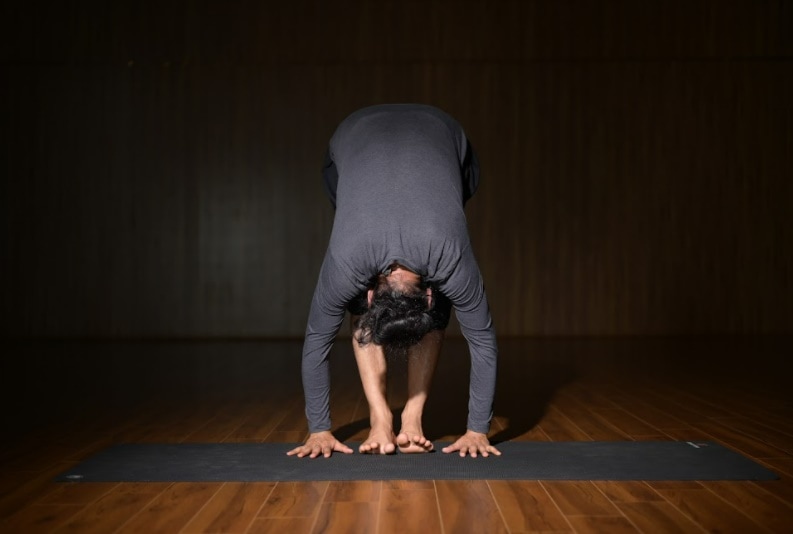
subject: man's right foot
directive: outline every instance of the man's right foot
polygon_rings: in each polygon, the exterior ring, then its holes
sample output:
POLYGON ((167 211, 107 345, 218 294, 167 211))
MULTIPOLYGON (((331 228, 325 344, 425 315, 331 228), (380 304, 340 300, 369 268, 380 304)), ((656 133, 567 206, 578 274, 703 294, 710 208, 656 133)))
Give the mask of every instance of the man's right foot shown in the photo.
POLYGON ((396 450, 396 437, 391 429, 372 429, 367 439, 359 447, 359 452, 363 454, 394 454, 396 450))

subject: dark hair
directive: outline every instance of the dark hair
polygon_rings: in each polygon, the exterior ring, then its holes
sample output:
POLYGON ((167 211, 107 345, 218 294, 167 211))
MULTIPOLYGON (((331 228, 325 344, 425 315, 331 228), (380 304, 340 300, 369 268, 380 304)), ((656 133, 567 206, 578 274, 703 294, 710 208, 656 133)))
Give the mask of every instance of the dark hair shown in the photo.
POLYGON ((365 345, 371 342, 382 346, 388 355, 406 355, 409 348, 419 342, 433 327, 433 320, 429 312, 425 287, 421 285, 412 291, 405 291, 390 286, 384 276, 380 277, 375 288, 371 304, 366 312, 361 316, 357 325, 358 331, 356 339, 359 344, 365 345))

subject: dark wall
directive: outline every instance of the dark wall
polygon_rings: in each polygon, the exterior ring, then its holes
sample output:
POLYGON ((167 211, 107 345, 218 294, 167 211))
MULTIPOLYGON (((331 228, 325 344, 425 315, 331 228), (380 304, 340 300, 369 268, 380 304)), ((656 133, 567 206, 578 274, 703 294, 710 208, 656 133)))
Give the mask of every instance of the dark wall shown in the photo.
POLYGON ((784 0, 635 1, 631 0, 372 1, 184 2, 23 3, 3 8, 2 89, 2 334, 30 336, 300 336, 333 217, 318 180, 321 157, 336 124, 354 109, 375 103, 415 101, 437 105, 455 116, 466 129, 482 161, 483 185, 468 207, 472 238, 485 278, 498 331, 501 335, 563 335, 793 332, 793 103, 793 4, 784 0))

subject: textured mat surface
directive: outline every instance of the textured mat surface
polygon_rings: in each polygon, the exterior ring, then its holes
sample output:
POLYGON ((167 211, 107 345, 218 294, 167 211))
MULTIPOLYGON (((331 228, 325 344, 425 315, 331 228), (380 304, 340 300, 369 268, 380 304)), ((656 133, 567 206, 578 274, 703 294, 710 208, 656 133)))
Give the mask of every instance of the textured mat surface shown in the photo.
MULTIPOLYGON (((331 458, 301 459, 285 455, 295 444, 273 443, 193 443, 171 444, 121 444, 105 449, 57 477, 57 481, 104 482, 157 482, 375 480, 406 480, 507 479, 530 480, 770 480, 779 478, 775 473, 731 450, 712 442, 643 441, 639 442, 506 442, 498 445, 503 455, 499 457, 461 458, 457 455, 438 452, 417 455, 399 454, 386 456, 334 454, 331 458)), ((435 442, 437 451, 447 444, 435 442)), ((356 451, 359 444, 347 443, 356 451)))

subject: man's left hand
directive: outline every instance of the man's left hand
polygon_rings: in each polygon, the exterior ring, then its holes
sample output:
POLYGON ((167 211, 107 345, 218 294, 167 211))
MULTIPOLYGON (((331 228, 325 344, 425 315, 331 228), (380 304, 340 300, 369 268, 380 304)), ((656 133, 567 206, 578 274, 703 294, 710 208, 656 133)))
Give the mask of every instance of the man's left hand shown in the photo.
POLYGON ((443 453, 459 452, 460 457, 464 457, 468 454, 474 458, 480 454, 484 457, 488 457, 491 453, 500 457, 501 452, 490 444, 486 434, 469 430, 451 445, 443 448, 443 453))

